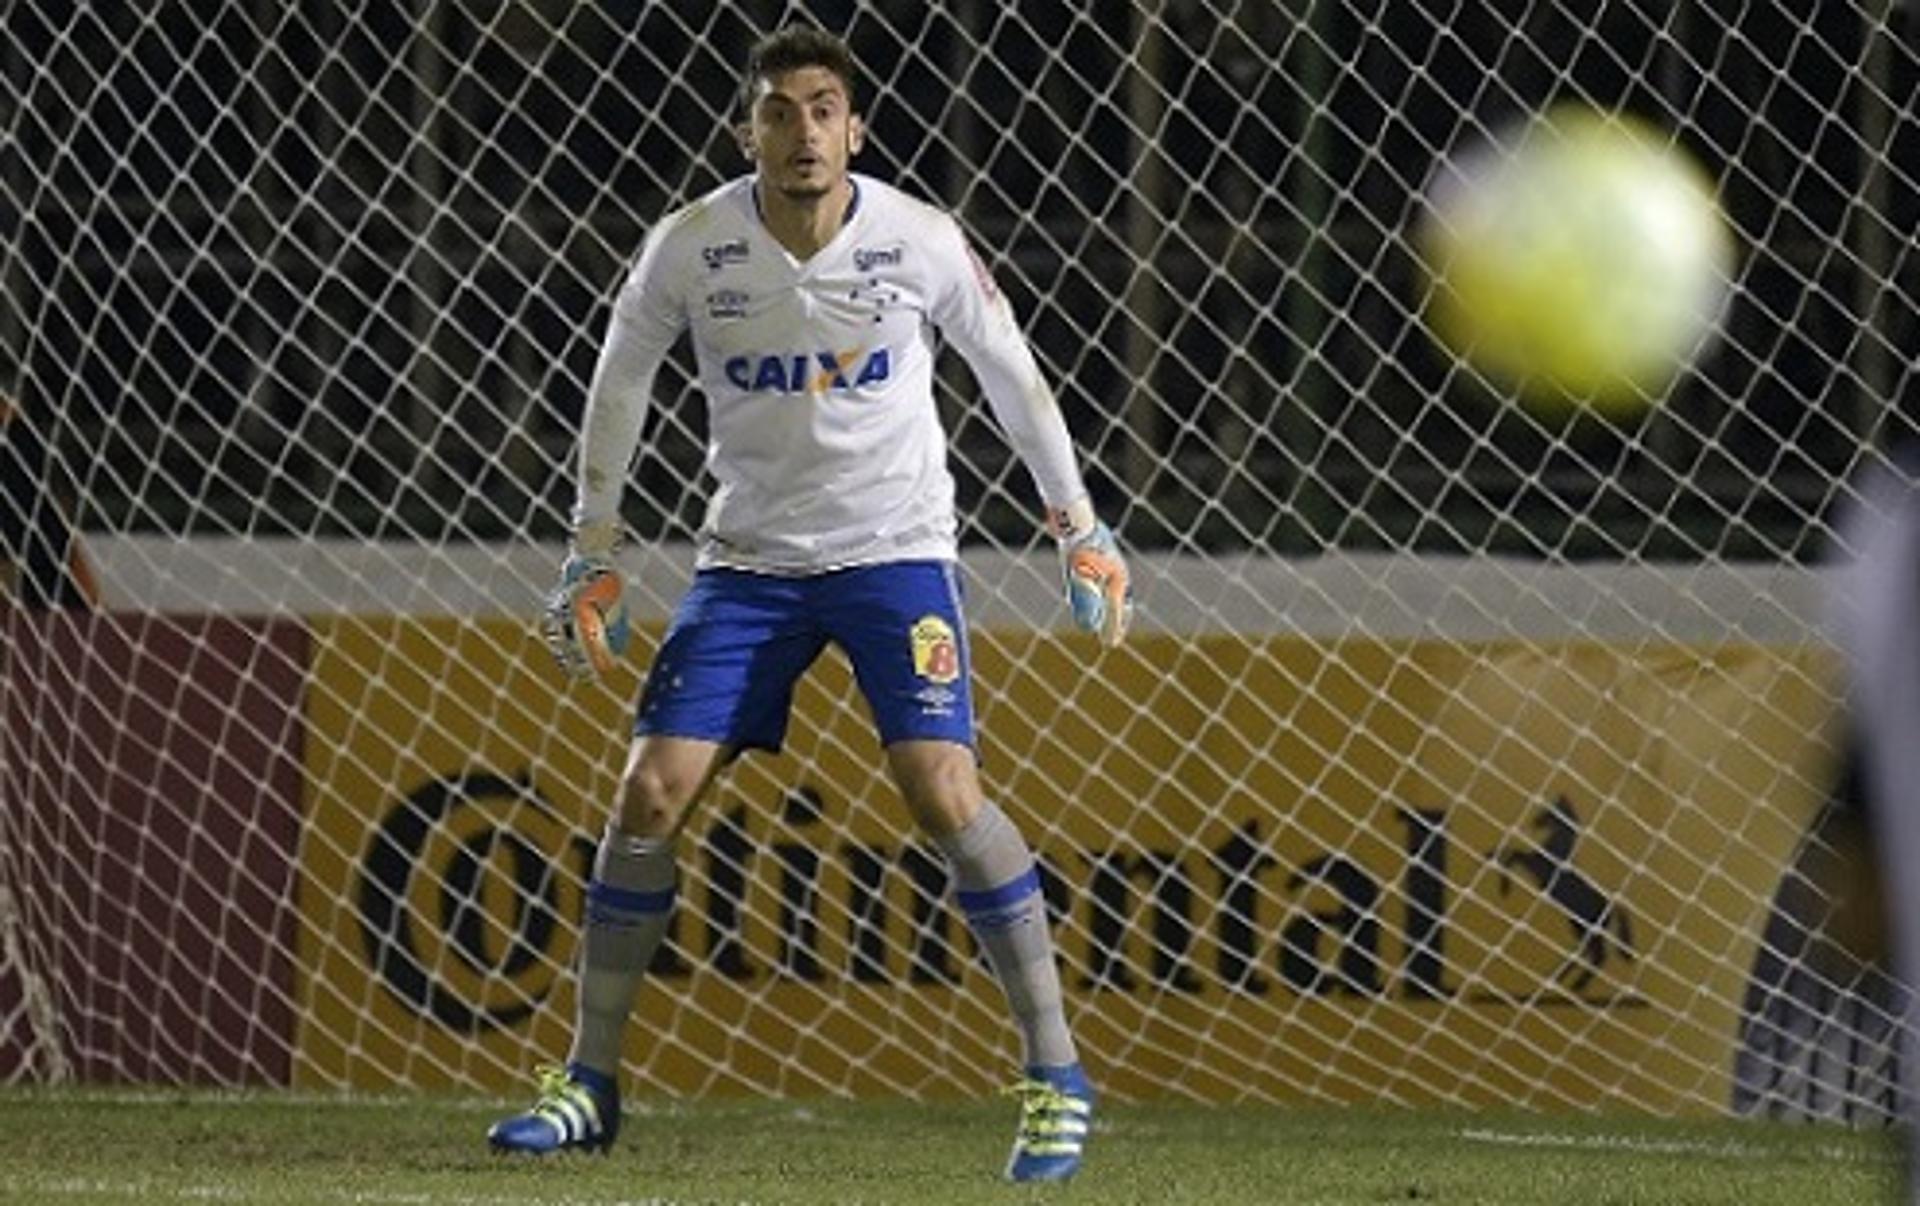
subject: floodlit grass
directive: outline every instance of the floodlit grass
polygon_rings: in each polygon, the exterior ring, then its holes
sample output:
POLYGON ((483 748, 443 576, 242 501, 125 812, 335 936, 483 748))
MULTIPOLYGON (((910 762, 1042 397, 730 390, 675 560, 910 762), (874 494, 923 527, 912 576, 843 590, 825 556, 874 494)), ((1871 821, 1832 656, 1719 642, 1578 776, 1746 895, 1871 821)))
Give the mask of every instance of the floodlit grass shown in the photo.
POLYGON ((1071 1187, 1011 1187, 997 1180, 1014 1120, 1010 1101, 948 1105, 824 1102, 632 1105, 614 1154, 537 1160, 492 1156, 482 1134, 502 1104, 449 1099, 351 1098, 19 1089, 0 1092, 0 1200, 68 1205, 88 1202, 437 1203, 1009 1203, 1725 1203, 1745 1206, 1895 1202, 1901 1169, 1891 1136, 1829 1127, 1524 1116, 1155 1105, 1104 1108, 1087 1169, 1071 1187))

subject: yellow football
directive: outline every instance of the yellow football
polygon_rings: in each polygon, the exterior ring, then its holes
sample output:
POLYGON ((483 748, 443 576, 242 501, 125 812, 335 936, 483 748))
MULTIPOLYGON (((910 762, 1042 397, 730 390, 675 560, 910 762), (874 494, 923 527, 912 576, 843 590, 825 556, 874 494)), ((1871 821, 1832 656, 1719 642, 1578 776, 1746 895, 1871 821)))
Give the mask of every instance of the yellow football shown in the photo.
POLYGON ((1706 348, 1723 312, 1735 248, 1709 176, 1667 134, 1635 118, 1564 104, 1448 158, 1432 180, 1416 239, 1429 280, 1424 317, 1441 342, 1495 383, 1536 408, 1584 406, 1614 415, 1631 414, 1657 401, 1678 373, 1706 348))

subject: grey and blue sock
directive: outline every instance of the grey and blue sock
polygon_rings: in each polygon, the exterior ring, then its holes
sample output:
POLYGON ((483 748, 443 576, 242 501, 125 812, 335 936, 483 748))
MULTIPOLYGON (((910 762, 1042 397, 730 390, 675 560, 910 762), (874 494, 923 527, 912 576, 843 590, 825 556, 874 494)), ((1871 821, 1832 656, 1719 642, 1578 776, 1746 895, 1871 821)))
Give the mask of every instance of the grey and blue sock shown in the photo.
POLYGON ((1026 1064, 1055 1067, 1077 1063, 1077 1054, 1065 1020, 1063 998, 1040 877, 1030 849, 1016 828, 998 807, 988 802, 968 825, 951 835, 935 839, 953 873, 959 905, 1002 988, 1023 1038, 1026 1064))
POLYGON ((577 1021, 569 1062, 617 1080, 624 1030, 640 981, 666 933, 676 901, 676 840, 635 837, 609 826, 596 857, 593 876, 587 890, 587 915, 579 973, 577 1021))

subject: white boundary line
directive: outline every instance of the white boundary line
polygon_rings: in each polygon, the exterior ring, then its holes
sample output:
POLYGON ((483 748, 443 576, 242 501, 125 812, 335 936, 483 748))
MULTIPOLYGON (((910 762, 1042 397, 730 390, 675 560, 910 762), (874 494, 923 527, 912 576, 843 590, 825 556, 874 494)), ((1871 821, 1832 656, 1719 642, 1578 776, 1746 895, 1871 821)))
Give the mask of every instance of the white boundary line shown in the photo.
MULTIPOLYGON (((1466 1141, 1498 1146, 1597 1151, 1621 1151, 1635 1154, 1704 1155, 1743 1159, 1777 1159, 1783 1154, 1781 1148, 1730 1140, 1715 1141, 1658 1139, 1622 1134, 1596 1134, 1588 1135, 1546 1132, 1509 1132, 1483 1128, 1468 1128, 1455 1131, 1455 1137, 1466 1141)), ((1883 1156, 1836 1144, 1815 1144, 1799 1149, 1837 1163, 1890 1164, 1901 1157, 1891 1149, 1883 1156)))
MULTIPOLYGON (((32 1185, 32 1191, 40 1196, 96 1198, 108 1196, 147 1201, 240 1202, 256 1200, 253 1195, 240 1189, 212 1184, 186 1185, 173 1188, 160 1187, 149 1180, 114 1180, 106 1178, 74 1178, 32 1185)), ((440 1203, 470 1203, 476 1200, 472 1195, 458 1193, 447 1195, 429 1192, 381 1192, 337 1188, 317 1191, 308 1200, 354 1204, 352 1206, 435 1206, 440 1203)), ((525 1196, 515 1194, 512 1200, 525 1206, 671 1206, 686 1206, 687 1200, 657 1197, 607 1200, 602 1198, 525 1196)), ((0 1190, 24 1188, 21 1184, 0 1178, 0 1190)), ((733 1206, 755 1206, 752 1202, 742 1199, 733 1206)))

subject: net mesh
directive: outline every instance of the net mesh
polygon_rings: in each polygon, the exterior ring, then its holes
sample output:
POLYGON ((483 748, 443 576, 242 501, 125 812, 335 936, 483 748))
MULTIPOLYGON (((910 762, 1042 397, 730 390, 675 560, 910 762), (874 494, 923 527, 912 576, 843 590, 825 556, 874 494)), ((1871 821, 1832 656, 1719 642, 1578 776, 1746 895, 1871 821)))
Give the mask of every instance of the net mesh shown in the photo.
MULTIPOLYGON (((1446 1102, 1876 1116, 1892 1110, 1902 991, 1885 973, 1847 761, 1816 573, 1859 465, 1912 433, 1919 317, 1920 15, 1903 3, 1362 3, 1120 2, 578 5, 547 0, 66 4, 26 0, 5 7, 0 344, 12 399, 5 452, 15 559, 0 773, 0 1077, 497 1087, 565 1047, 582 880, 615 786, 636 676, 687 576, 703 498, 704 418, 684 346, 663 374, 624 511, 644 646, 632 667, 599 688, 563 689, 529 627, 565 541, 572 451, 610 294, 652 220, 744 169, 730 127, 741 62, 759 33, 805 18, 846 33, 863 67, 869 144, 857 167, 953 209, 1020 314, 1082 451, 1095 501, 1137 561, 1140 635, 1105 656, 1068 631, 1032 490, 961 363, 947 357, 936 388, 959 488, 987 780, 1040 852, 1077 1034, 1099 1078, 1121 1096, 1446 1102), (1640 114, 1708 167, 1741 251, 1722 338, 1646 415, 1621 421, 1525 410, 1427 336, 1416 224, 1425 183, 1450 149, 1568 97, 1640 114)), ((664 1093, 972 1092, 1000 1081, 1015 1045, 932 852, 905 825, 844 662, 830 656, 803 688, 787 753, 737 767, 692 829, 678 921, 628 1045, 628 1071, 664 1093)))

